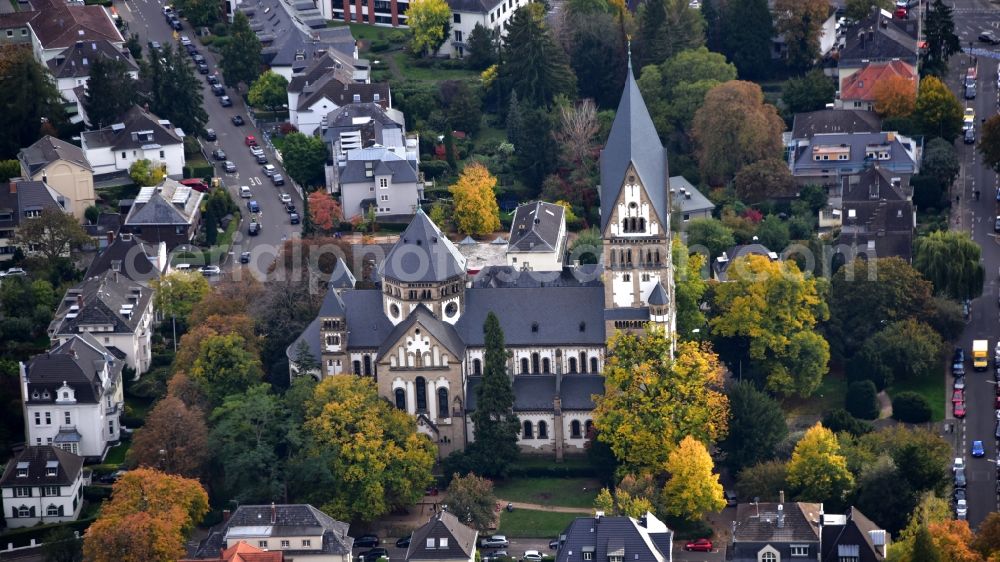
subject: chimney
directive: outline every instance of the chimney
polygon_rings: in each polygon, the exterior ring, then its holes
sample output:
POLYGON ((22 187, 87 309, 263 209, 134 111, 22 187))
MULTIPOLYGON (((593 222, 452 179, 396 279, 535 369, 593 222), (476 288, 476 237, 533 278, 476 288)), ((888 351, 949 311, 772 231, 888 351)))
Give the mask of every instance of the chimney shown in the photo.
POLYGON ((276 506, 274 502, 272 500, 271 509, 271 525, 275 525, 276 523, 276 506))
POLYGON ((84 298, 82 294, 79 294, 77 297, 77 302, 78 306, 82 308, 84 303, 84 298))
POLYGON ((108 245, 110 245, 114 242, 115 235, 114 231, 110 230, 106 231, 106 236, 108 245))
POLYGON ((783 504, 779 504, 777 508, 777 520, 776 525, 779 529, 784 527, 784 515, 783 504))
POLYGON ((780 491, 779 492, 779 504, 783 504, 785 500, 784 495, 784 491, 782 490, 780 491))
POLYGON ((15 181, 10 181, 9 184, 9 190, 10 194, 16 194, 17 192, 17 185, 15 181))
POLYGON ((231 511, 227 509, 224 509, 222 513, 223 523, 228 522, 231 516, 231 511))

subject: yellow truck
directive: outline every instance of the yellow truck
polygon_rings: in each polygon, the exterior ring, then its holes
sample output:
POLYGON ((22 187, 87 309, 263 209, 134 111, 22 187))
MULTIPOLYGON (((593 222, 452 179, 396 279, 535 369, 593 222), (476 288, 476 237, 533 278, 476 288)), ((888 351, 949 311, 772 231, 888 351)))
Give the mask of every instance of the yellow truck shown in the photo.
POLYGON ((982 371, 987 369, 988 365, 988 340, 974 340, 972 349, 973 361, 973 366, 976 371, 982 371))

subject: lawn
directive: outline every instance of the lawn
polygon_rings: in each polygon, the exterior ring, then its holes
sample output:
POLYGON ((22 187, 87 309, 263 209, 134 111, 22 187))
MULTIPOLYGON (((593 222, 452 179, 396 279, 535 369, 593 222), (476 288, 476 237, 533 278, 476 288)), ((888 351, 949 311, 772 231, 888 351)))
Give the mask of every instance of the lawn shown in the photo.
POLYGON ((446 80, 470 80, 479 78, 479 73, 471 70, 433 67, 419 67, 413 64, 408 54, 402 51, 389 52, 385 53, 386 57, 392 57, 397 67, 405 79, 421 81, 429 81, 438 82, 446 80))
POLYGON ((785 411, 791 415, 822 415, 832 410, 844 408, 847 387, 847 383, 841 373, 831 372, 823 378, 820 388, 810 397, 806 399, 796 398, 788 398, 783 401, 785 411))
POLYGON ((940 421, 944 419, 945 415, 945 385, 942 379, 944 373, 925 379, 913 381, 899 381, 894 384, 887 390, 890 397, 902 391, 910 391, 915 392, 923 396, 929 402, 932 412, 932 421, 940 421))
POLYGON ((511 478, 497 484, 494 489, 495 496, 504 500, 553 506, 578 507, 588 508, 593 506, 600 485, 598 479, 586 478, 511 478))
POLYGON ((346 25, 350 27, 354 38, 362 41, 369 42, 382 39, 391 41, 395 38, 404 40, 409 34, 408 30, 396 29, 390 29, 383 27, 379 27, 367 24, 350 23, 328 20, 327 27, 338 27, 346 25))
POLYGON ((502 511, 500 519, 500 524, 497 532, 505 535, 509 538, 554 538, 559 536, 574 519, 581 516, 580 514, 540 511, 520 509, 516 509, 512 512, 502 511))
POLYGON ((120 465, 125 461, 126 455, 130 445, 130 442, 123 442, 109 449, 104 461, 104 464, 115 464, 120 465))

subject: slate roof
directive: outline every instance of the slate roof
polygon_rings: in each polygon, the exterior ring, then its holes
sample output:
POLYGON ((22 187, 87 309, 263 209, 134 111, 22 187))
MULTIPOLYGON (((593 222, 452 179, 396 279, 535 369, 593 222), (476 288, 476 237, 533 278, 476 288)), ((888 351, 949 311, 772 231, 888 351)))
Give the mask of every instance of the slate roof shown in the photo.
POLYGON ((867 61, 881 61, 897 59, 915 65, 917 61, 917 26, 915 21, 894 19, 889 12, 875 8, 870 15, 845 31, 846 42, 839 52, 839 65, 843 67, 863 64, 867 61))
POLYGON ((51 334, 77 334, 80 326, 101 325, 111 325, 112 329, 111 333, 132 333, 137 329, 144 313, 152 297, 152 290, 143 286, 123 275, 117 275, 111 271, 106 271, 93 277, 88 278, 68 291, 58 309, 50 329, 51 334), (133 304, 133 313, 129 316, 122 313, 123 305, 133 304), (71 306, 80 306, 74 318, 70 312, 71 306), (82 298, 82 305, 78 304, 82 298))
POLYGON ((327 53, 302 70, 305 76, 294 76, 288 87, 289 92, 300 92, 296 110, 307 111, 324 97, 339 107, 353 103, 377 103, 390 108, 390 88, 388 83, 359 83, 354 81, 354 69, 337 60, 332 54, 327 53), (354 100, 355 94, 359 96, 358 102, 354 100), (378 102, 374 99, 378 94, 378 102))
MULTIPOLYGON (((552 411, 554 397, 559 394, 563 411, 589 411, 594 408, 593 395, 604 395, 604 377, 599 374, 572 374, 562 375, 540 374, 528 374, 513 377, 512 386, 515 395, 514 410, 522 412, 537 411, 552 411), (557 394, 557 379, 560 375, 562 380, 558 382, 559 390, 557 394)), ((481 384, 482 376, 469 376, 467 380, 466 393, 466 409, 470 412, 476 409, 476 388, 481 384)))
POLYGON ((672 545, 673 532, 650 513, 641 519, 634 519, 622 516, 578 517, 571 522, 564 532, 565 540, 558 550, 555 558, 555 562, 584 562, 584 551, 591 550, 593 562, 609 562, 609 554, 613 552, 622 560, 630 562, 656 562, 672 560, 672 545))
POLYGON ((112 388, 119 377, 124 363, 117 359, 92 336, 88 333, 74 334, 64 343, 47 352, 35 356, 26 364, 26 376, 28 393, 27 404, 53 404, 56 390, 66 384, 74 390, 76 400, 78 404, 98 404, 103 397, 105 384, 112 388), (97 373, 103 370, 107 365, 110 371, 110 381, 102 381, 97 373))
POLYGON ((819 515, 822 510, 822 504, 814 503, 791 502, 783 504, 784 520, 780 528, 778 520, 778 504, 762 502, 758 504, 742 503, 737 506, 733 539, 734 543, 743 542, 762 542, 819 541, 819 515))
POLYGON ((489 312, 493 312, 498 316, 507 346, 528 346, 566 344, 604 346, 606 339, 604 320, 604 286, 589 286, 579 287, 562 287, 516 288, 469 288, 465 290, 466 297, 465 310, 455 326, 468 346, 480 347, 484 345, 483 325, 489 312))
POLYGON ((495 265, 482 268, 472 279, 472 287, 479 288, 530 288, 553 287, 603 287, 602 275, 604 270, 602 264, 583 264, 578 266, 565 266, 558 272, 546 271, 523 270, 509 265, 495 265))
POLYGON ((816 111, 795 114, 793 121, 792 134, 792 139, 807 139, 817 134, 830 133, 872 133, 881 131, 881 120, 875 112, 850 109, 824 109, 816 111))
POLYGON ((18 452, 14 456, 8 463, 5 471, 0 479, 0 487, 27 486, 71 486, 80 478, 84 458, 50 445, 43 446, 29 446, 18 452), (27 476, 16 476, 18 467, 24 468, 27 463, 27 476), (51 467, 57 468, 54 475, 49 475, 47 470, 51 467))
POLYGON ((658 306, 666 305, 669 301, 667 292, 660 281, 654 286, 653 290, 647 300, 649 305, 658 306))
POLYGON ((10 211, 10 219, 0 219, 0 228, 16 228, 24 219, 24 212, 32 210, 57 209, 64 210, 57 201, 62 198, 53 190, 40 181, 26 181, 17 179, 5 184, 0 184, 0 211, 10 211))
POLYGON ((918 148, 914 139, 891 132, 879 132, 875 133, 834 133, 813 135, 809 145, 798 148, 792 169, 793 176, 809 172, 816 172, 847 165, 856 166, 867 161, 865 148, 871 145, 880 145, 887 144, 889 148, 889 159, 877 161, 881 166, 908 169, 915 174, 918 163, 914 160, 918 148), (836 147, 845 145, 849 147, 849 159, 845 161, 813 161, 813 150, 820 147, 836 147))
POLYGON ((897 174, 879 167, 873 166, 856 175, 843 178, 843 184, 842 199, 845 204, 849 202, 864 202, 881 199, 890 200, 909 200, 912 196, 912 188, 909 183, 910 176, 903 174, 897 174))
POLYGON ((856 508, 852 506, 847 512, 845 516, 836 516, 837 522, 832 522, 832 517, 828 516, 824 518, 824 525, 822 529, 822 541, 823 551, 821 555, 821 562, 839 562, 839 547, 846 545, 859 546, 859 557, 858 562, 880 562, 886 559, 884 553, 888 548, 890 537, 887 532, 879 527, 856 508))
POLYGON ((352 150, 347 153, 347 161, 340 171, 339 180, 341 184, 362 183, 374 183, 374 176, 380 176, 387 175, 391 176, 391 184, 410 184, 418 181, 417 172, 409 161, 385 147, 372 147, 352 150), (368 169, 368 163, 372 164, 373 168, 368 169), (369 170, 374 175, 368 176, 369 170))
POLYGON ((314 89, 315 85, 323 80, 336 79, 344 83, 353 82, 353 68, 333 53, 325 52, 308 61, 306 66, 293 75, 287 88, 289 92, 303 94, 314 89))
POLYGON ((873 62, 861 70, 850 75, 841 85, 840 99, 844 101, 857 101, 874 102, 876 97, 874 92, 876 84, 894 77, 902 77, 912 82, 913 92, 917 91, 917 72, 913 66, 900 60, 894 60, 885 62, 873 62))
POLYGON ((86 278, 94 277, 117 268, 121 275, 138 282, 148 281, 158 276, 159 272, 154 262, 156 258, 156 248, 148 245, 131 234, 122 234, 97 255, 85 274, 86 278))
POLYGON ((564 223, 564 208, 560 205, 539 201, 519 206, 516 210, 512 221, 508 251, 525 252, 552 252, 559 251, 559 234, 564 223))
POLYGON ((117 235, 123 223, 123 216, 119 213, 101 212, 96 223, 92 224, 88 223, 83 226, 88 235, 95 237, 106 237, 109 231, 117 235))
POLYGON ((140 190, 140 195, 132 205, 125 219, 125 225, 130 226, 171 225, 189 226, 195 222, 200 211, 200 204, 204 196, 202 192, 197 191, 174 180, 167 178, 157 187, 150 186, 144 187, 140 190), (173 203, 175 196, 183 198, 184 203, 173 203), (147 194, 148 198, 142 195, 147 194))
POLYGON ((429 335, 452 353, 453 357, 460 358, 464 355, 465 345, 453 325, 437 319, 425 305, 419 303, 404 320, 395 326, 385 339, 378 351, 378 356, 382 357, 388 354, 408 330, 416 324, 426 330, 429 335))
POLYGON ((413 531, 410 542, 405 555, 404 561, 417 560, 469 560, 475 555, 477 531, 462 524, 454 514, 446 511, 439 511, 425 524, 413 531), (434 548, 428 548, 428 540, 432 541, 434 548), (445 539, 446 546, 442 546, 441 539, 445 539))
POLYGON ((347 266, 343 259, 337 258, 335 266, 328 280, 328 288, 335 289, 353 289, 356 283, 356 280, 353 274, 347 266))
POLYGON ((503 0, 448 0, 448 5, 452 12, 460 12, 486 15, 487 14, 501 4, 503 0))
POLYGON ((667 194, 669 178, 666 152, 660 141, 635 79, 629 62, 625 86, 607 142, 601 152, 601 227, 603 231, 611 217, 614 204, 625 181, 625 173, 630 163, 634 166, 656 213, 664 223, 669 217, 667 194))
POLYGON ((92 169, 82 149, 75 145, 51 136, 46 135, 30 146, 19 151, 18 158, 21 165, 28 175, 33 176, 38 172, 57 160, 63 160, 74 164, 88 170, 92 169))
POLYGON ((96 5, 69 4, 60 0, 39 0, 35 6, 35 16, 31 18, 29 24, 44 49, 68 48, 78 41, 105 40, 122 43, 124 39, 104 7, 96 5))
MULTIPOLYGON (((274 41, 262 49, 261 55, 264 63, 271 67, 290 66, 294 73, 307 67, 312 60, 328 53, 353 71, 356 67, 352 64, 355 47, 355 42, 349 26, 343 26, 313 31, 312 35, 307 35, 293 25, 292 32, 277 34, 274 41)), ((283 11, 280 7, 272 12, 283 11)), ((262 21, 255 17, 254 21, 262 21)))
POLYGON ((361 148, 370 147, 375 144, 386 146, 390 145, 388 135, 383 134, 388 130, 398 131, 402 137, 403 123, 396 111, 390 110, 377 103, 350 103, 334 110, 326 115, 326 129, 322 129, 322 136, 325 142, 331 145, 340 140, 341 133, 352 132, 358 132, 361 137, 361 145, 353 148, 361 148), (366 118, 368 122, 358 123, 366 118))
POLYGON ((152 146, 166 146, 183 143, 181 135, 167 120, 162 120, 155 115, 137 106, 132 106, 120 119, 119 123, 94 131, 86 131, 82 133, 83 145, 88 149, 92 149, 110 147, 113 151, 137 149, 152 146), (141 136, 137 133, 152 131, 151 137, 141 136))
POLYGON ((409 283, 424 282, 442 282, 465 274, 466 260, 453 244, 426 215, 422 209, 418 209, 414 217, 397 242, 378 266, 379 276, 409 283))
POLYGON ((672 176, 670 179, 670 188, 671 200, 674 210, 683 213, 712 211, 716 207, 713 203, 686 179, 682 176, 672 176))
POLYGON ((273 505, 239 505, 227 521, 211 531, 209 535, 198 548, 196 559, 217 558, 227 539, 246 537, 252 539, 270 537, 313 537, 322 536, 322 548, 310 550, 282 549, 283 554, 289 557, 315 555, 350 555, 353 545, 354 539, 348 535, 349 525, 334 519, 309 504, 273 505))
POLYGON ((124 63, 126 72, 138 72, 138 66, 127 49, 118 48, 110 41, 104 40, 80 41, 67 48, 61 53, 47 62, 50 72, 56 79, 63 78, 81 78, 90 76, 92 63, 99 58, 110 60, 117 60, 124 63))

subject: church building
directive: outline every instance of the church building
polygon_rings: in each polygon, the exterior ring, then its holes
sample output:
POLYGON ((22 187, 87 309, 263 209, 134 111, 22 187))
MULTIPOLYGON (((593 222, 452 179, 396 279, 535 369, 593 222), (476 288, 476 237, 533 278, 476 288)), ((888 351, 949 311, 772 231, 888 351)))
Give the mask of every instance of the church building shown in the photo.
POLYGON ((593 395, 604 393, 603 371, 607 338, 617 330, 641 331, 648 323, 674 333, 675 312, 671 254, 669 179, 667 159, 630 67, 618 111, 601 158, 601 200, 602 264, 564 266, 560 272, 491 265, 471 275, 465 258, 424 212, 419 211, 377 268, 377 290, 354 289, 355 280, 342 261, 338 263, 317 319, 287 349, 292 376, 309 374, 317 378, 351 374, 375 379, 380 396, 417 417, 418 428, 437 442, 441 458, 475 440, 470 414, 476 407, 476 388, 481 382, 485 349, 483 326, 489 312, 498 315, 510 357, 508 368, 515 396, 514 408, 522 423, 519 444, 523 452, 562 455, 583 452, 592 419, 593 395), (303 341, 320 367, 306 374, 296 364, 303 341))

